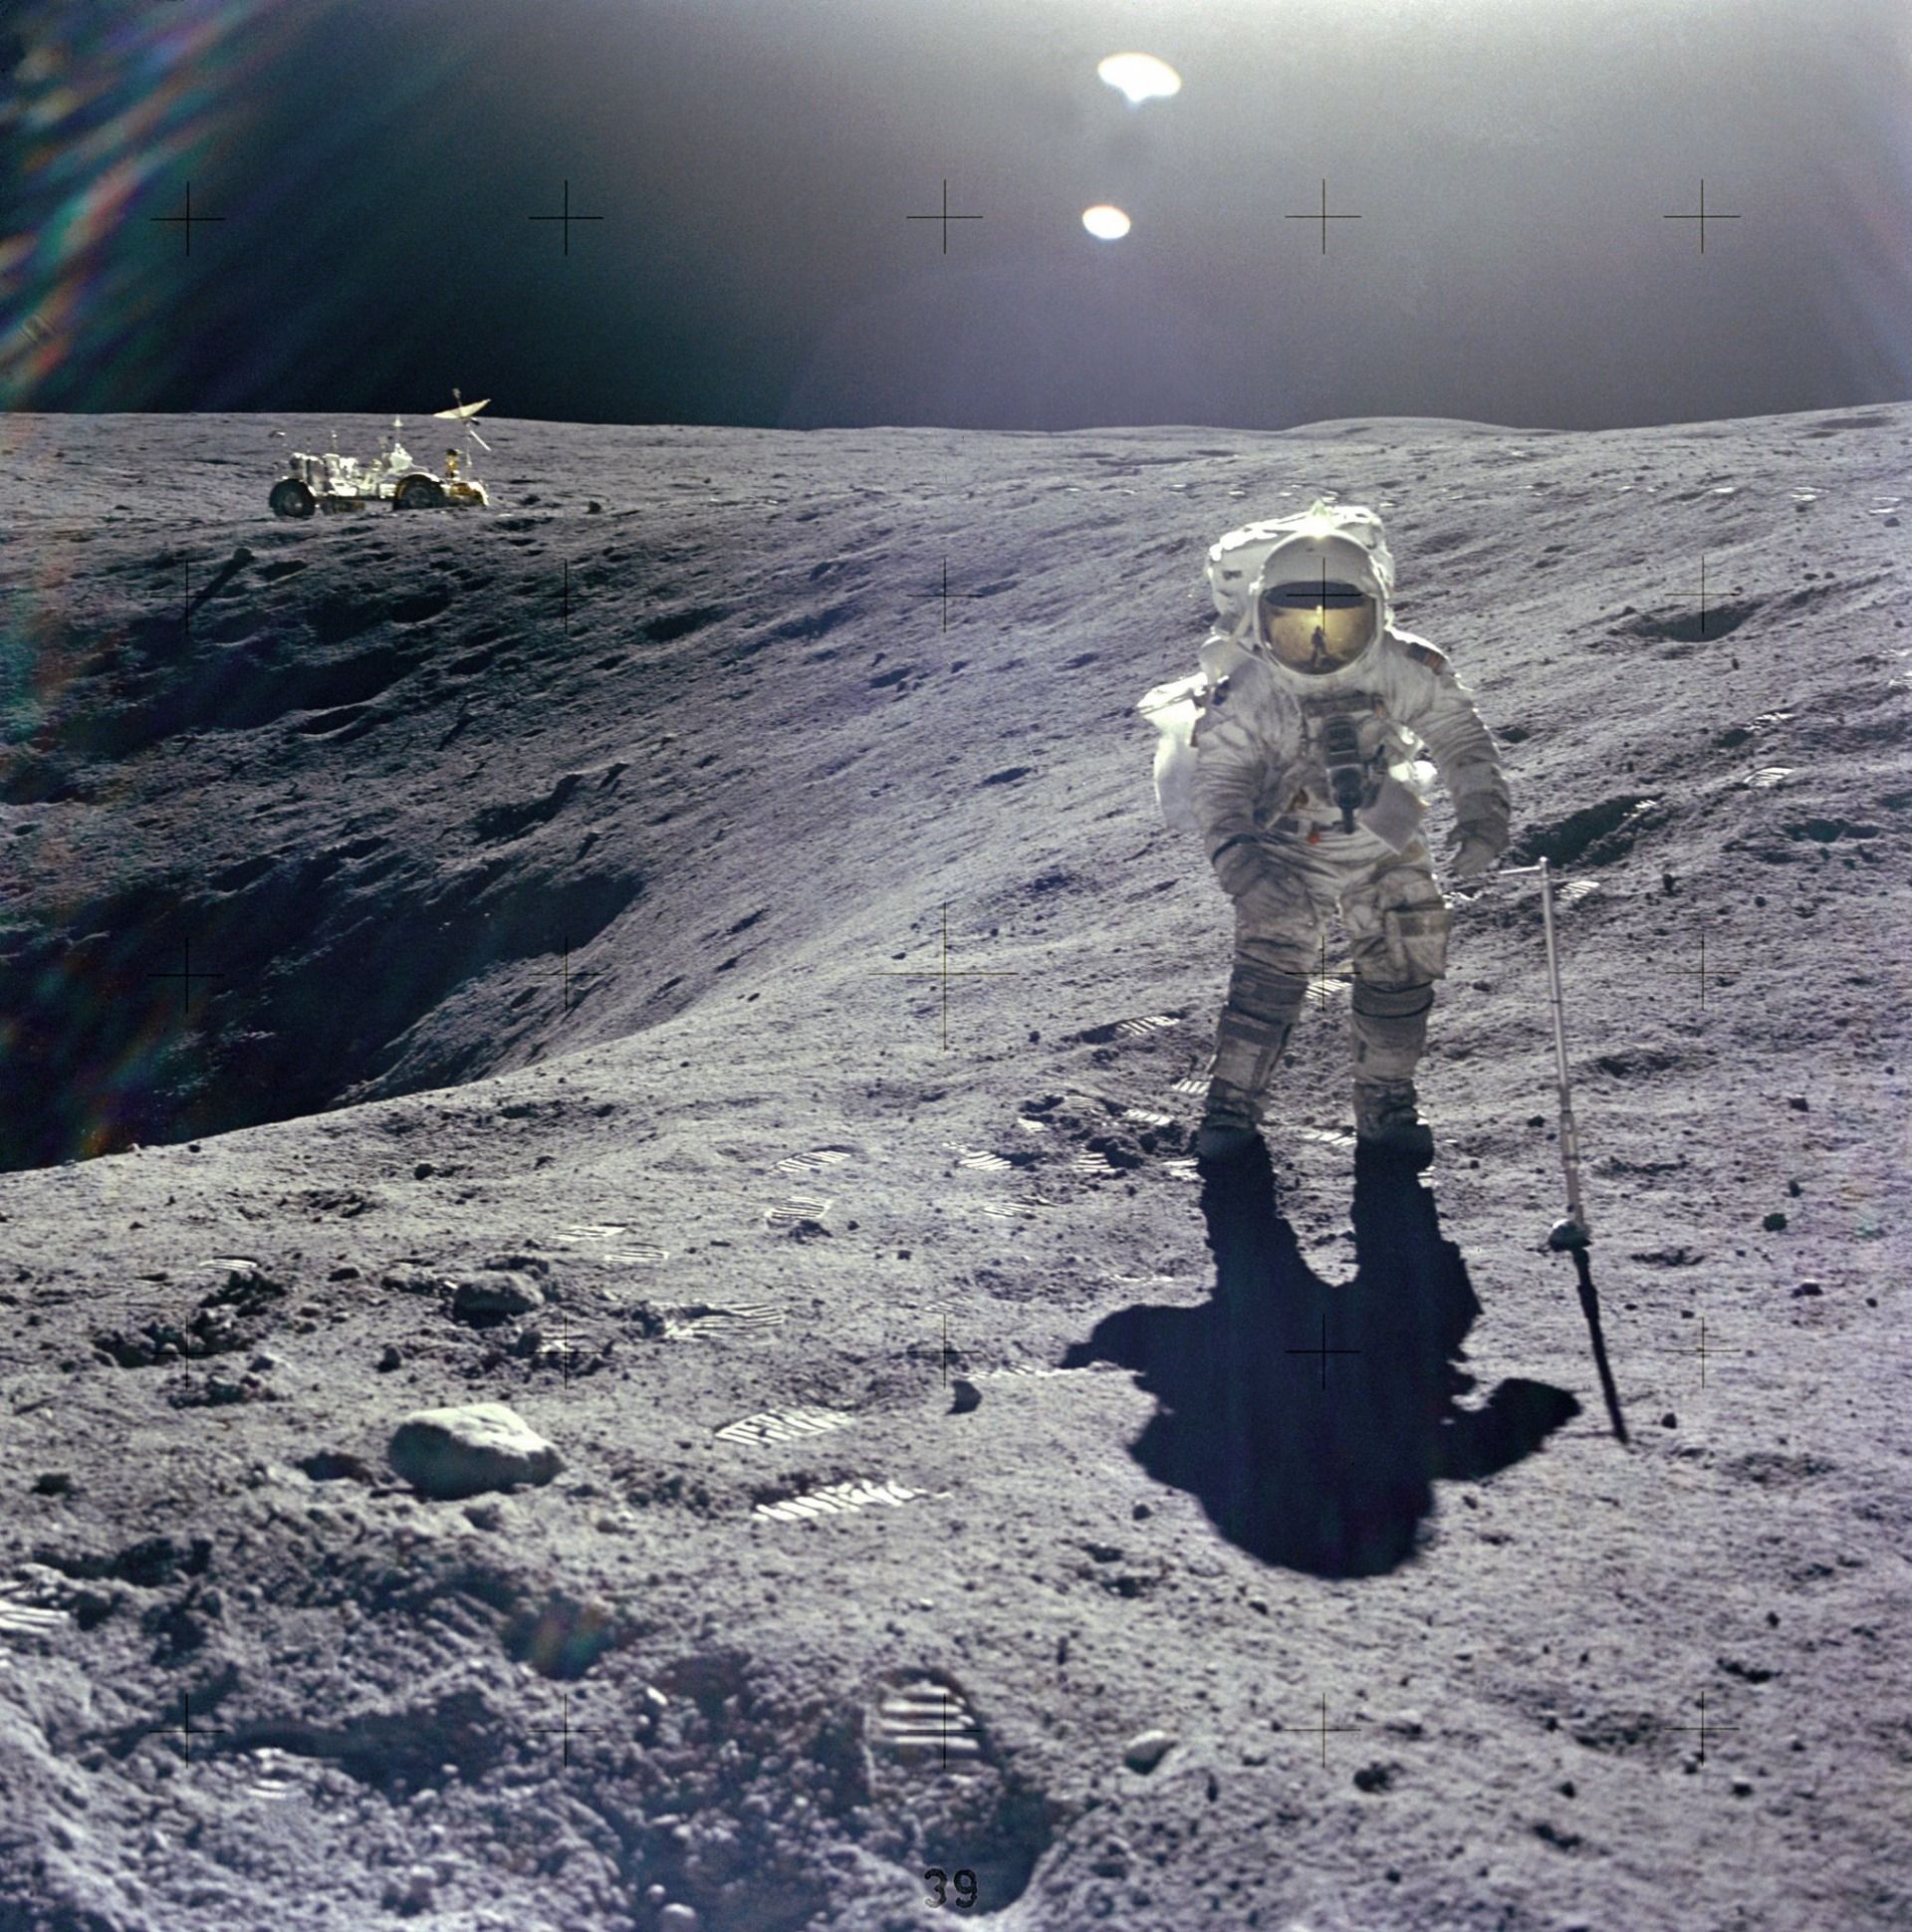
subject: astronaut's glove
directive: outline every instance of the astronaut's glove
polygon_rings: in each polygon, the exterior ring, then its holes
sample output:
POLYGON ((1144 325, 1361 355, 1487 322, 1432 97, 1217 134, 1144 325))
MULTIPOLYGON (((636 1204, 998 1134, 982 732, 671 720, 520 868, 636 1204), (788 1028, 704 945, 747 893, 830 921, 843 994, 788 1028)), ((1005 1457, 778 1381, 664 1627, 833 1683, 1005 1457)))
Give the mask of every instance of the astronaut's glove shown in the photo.
POLYGON ((1454 878, 1475 877, 1491 871, 1508 846, 1509 835, 1506 823, 1493 819, 1458 825, 1447 847, 1447 869, 1454 878))

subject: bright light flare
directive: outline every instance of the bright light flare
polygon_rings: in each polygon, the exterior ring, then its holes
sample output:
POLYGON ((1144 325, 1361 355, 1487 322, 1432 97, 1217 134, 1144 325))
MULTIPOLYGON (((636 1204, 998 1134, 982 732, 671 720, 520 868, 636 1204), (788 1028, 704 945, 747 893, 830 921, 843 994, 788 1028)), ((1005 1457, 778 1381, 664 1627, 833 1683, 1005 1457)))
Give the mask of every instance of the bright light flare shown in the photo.
POLYGON ((1129 232, 1131 225, 1129 217, 1119 208, 1106 204, 1098 204, 1087 209, 1082 214, 1083 227, 1097 239, 1113 241, 1122 238, 1129 232))
POLYGON ((1129 52, 1107 56, 1097 66, 1097 76, 1106 84, 1122 93, 1132 107, 1150 99, 1167 99, 1181 91, 1180 75, 1166 63, 1151 55, 1129 52))

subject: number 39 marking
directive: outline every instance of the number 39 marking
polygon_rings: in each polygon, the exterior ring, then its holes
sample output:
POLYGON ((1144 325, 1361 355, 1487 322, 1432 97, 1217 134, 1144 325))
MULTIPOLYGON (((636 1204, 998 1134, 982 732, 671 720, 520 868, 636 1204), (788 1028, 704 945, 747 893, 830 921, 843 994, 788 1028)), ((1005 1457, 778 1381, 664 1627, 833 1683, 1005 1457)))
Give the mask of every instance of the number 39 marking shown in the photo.
POLYGON ((975 1873, 967 1868, 956 1870, 951 1881, 942 1868, 930 1868, 924 1872, 924 1880, 935 1888, 930 1902, 938 1906, 952 1904, 964 1910, 976 1904, 978 1889, 975 1873), (955 1898, 946 1896, 947 1883, 953 1883, 955 1898))

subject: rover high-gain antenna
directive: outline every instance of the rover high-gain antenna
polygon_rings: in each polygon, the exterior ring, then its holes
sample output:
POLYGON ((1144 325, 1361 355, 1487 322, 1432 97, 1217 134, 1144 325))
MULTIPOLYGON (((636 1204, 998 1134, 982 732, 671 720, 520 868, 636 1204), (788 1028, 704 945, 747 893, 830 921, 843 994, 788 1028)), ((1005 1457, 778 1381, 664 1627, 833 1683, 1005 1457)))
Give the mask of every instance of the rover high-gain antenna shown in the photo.
POLYGON ((461 390, 454 387, 454 407, 448 410, 434 412, 434 418, 460 420, 465 424, 467 435, 474 442, 489 453, 489 446, 478 433, 472 418, 488 404, 489 397, 470 404, 463 404, 461 390))

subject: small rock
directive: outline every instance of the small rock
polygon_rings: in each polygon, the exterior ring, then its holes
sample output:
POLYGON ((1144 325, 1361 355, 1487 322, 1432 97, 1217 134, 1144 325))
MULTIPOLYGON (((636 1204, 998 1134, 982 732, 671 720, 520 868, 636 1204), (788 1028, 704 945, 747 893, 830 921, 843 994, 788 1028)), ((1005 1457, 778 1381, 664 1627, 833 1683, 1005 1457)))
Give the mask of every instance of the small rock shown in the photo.
POLYGON ((1809 1111, 1809 1102, 1806 1096, 1789 1096, 1788 1104, 1791 1109, 1802 1112, 1809 1111))
POLYGON ((953 1414, 969 1413, 979 1407, 982 1399, 981 1393, 972 1381, 958 1377, 952 1383, 953 1401, 949 1412, 953 1414))
POLYGON ((1802 1185, 1795 1179, 1789 1179, 1787 1185, 1789 1196, 1795 1199, 1800 1197, 1802 1193, 1802 1185))
POLYGON ((1753 1795, 1754 1787, 1751 1781, 1743 1778, 1737 1778, 1732 1782, 1731 1791, 1736 1798, 1746 1798, 1753 1795))
POLYGON ((1663 1428, 1672 1429, 1677 1429, 1677 1415, 1673 1412, 1667 1412, 1661 1417, 1660 1424, 1663 1428))
POLYGON ((504 1320, 529 1313, 545 1306, 544 1291, 527 1276, 514 1271, 497 1271, 459 1281, 452 1296, 452 1316, 460 1320, 504 1320))
POLYGON ((434 1295, 454 1285, 448 1278, 414 1264, 400 1264, 380 1276, 380 1286, 403 1293, 418 1295, 434 1295))
POLYGON ((598 499, 589 499, 587 506, 587 514, 601 514, 603 510, 603 505, 598 499))
POLYGON ((1788 1217, 1785 1212, 1776 1210, 1765 1215, 1761 1224, 1765 1232, 1777 1232, 1785 1230, 1788 1225, 1788 1217))
POLYGON ((1151 1773, 1177 1742, 1176 1738, 1165 1730, 1151 1729, 1139 1734, 1130 1740, 1124 1748, 1123 1761, 1130 1770, 1142 1775, 1151 1773))
POLYGON ((57 1496, 71 1494, 73 1486, 73 1478, 68 1471, 45 1472, 37 1477, 33 1485, 33 1493, 38 1495, 57 1496))
POLYGON ((400 1349, 394 1344, 388 1343, 382 1351, 375 1365, 376 1372, 389 1373, 402 1366, 404 1358, 400 1349))
POLYGON ((1357 1789, 1365 1793, 1383 1792, 1391 1788, 1398 1770, 1398 1766, 1378 1761, 1357 1770, 1353 1775, 1353 1781, 1357 1789))
POLYGON ((1425 1724, 1421 1715, 1416 1709, 1402 1709, 1387 1721, 1386 1728, 1396 1735, 1410 1739, 1420 1739, 1425 1733, 1425 1724))
POLYGON ((658 1932, 700 1932, 701 1922, 700 1914, 691 1906, 678 1901, 664 1906, 657 1916, 658 1932))
POLYGON ((1794 1288, 1792 1292, 1792 1299, 1821 1297, 1822 1292, 1820 1285, 1815 1281, 1804 1281, 1794 1288))
POLYGON ((386 1454, 394 1471, 426 1496, 456 1499, 519 1484, 548 1484, 564 1467, 560 1453, 503 1403, 479 1403, 412 1413, 395 1430, 386 1454))
POLYGON ((431 1866, 416 1863, 407 1870, 402 1881, 388 1880, 384 1896, 387 1907, 410 1914, 424 1910, 432 1903, 437 1880, 431 1866))
POLYGON ((429 1161, 421 1161, 416 1163, 412 1171, 413 1179, 418 1180, 425 1180, 437 1174, 439 1170, 435 1164, 429 1161))
POLYGON ((328 1280, 333 1282, 357 1280, 360 1278, 360 1271, 356 1265, 345 1264, 329 1272, 328 1280))

